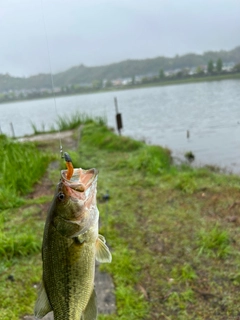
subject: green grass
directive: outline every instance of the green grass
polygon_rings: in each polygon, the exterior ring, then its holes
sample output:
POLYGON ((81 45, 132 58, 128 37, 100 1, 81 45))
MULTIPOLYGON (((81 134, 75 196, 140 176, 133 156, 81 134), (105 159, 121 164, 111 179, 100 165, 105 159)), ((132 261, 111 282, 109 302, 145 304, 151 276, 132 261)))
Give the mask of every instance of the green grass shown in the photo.
POLYGON ((100 123, 93 122, 86 126, 85 127, 82 133, 81 143, 91 147, 108 151, 115 151, 126 152, 133 151, 138 149, 144 145, 142 142, 134 140, 128 137, 122 136, 118 136, 107 127, 107 126, 100 123))
MULTIPOLYGON (((99 315, 99 320, 180 319, 184 320, 197 319, 236 319, 239 313, 240 265, 240 233, 239 202, 240 180, 238 176, 224 174, 218 169, 210 167, 194 168, 186 164, 177 166, 172 163, 170 150, 155 146, 148 146, 141 142, 125 137, 117 136, 102 123, 90 121, 84 124, 79 149, 75 152, 68 149, 76 167, 90 168, 95 167, 99 170, 98 187, 98 205, 100 213, 100 233, 105 236, 113 256, 112 264, 102 264, 100 268, 112 274, 115 287, 117 310, 115 315, 99 315), (111 197, 107 204, 103 202, 102 196, 107 190, 111 197)), ((1 211, 0 221, 0 301, 4 301, 0 308, 0 320, 21 319, 27 314, 32 314, 36 295, 36 286, 41 280, 41 258, 40 249, 47 204, 50 200, 50 192, 46 189, 46 195, 42 194, 37 199, 24 199, 24 205, 13 209, 9 207, 1 211), (15 282, 9 281, 9 275, 14 275, 15 282)), ((48 172, 55 185, 59 178, 59 170, 48 172)), ((22 192, 27 192, 25 186, 22 192)))
POLYGON ((144 171, 148 174, 152 174, 155 175, 160 174, 164 172, 170 168, 171 162, 170 151, 167 150, 159 146, 148 146, 144 145, 138 152, 133 153, 129 158, 127 165, 133 169, 136 170, 140 171, 144 171))
POLYGON ((217 319, 221 316, 235 317, 238 313, 239 261, 239 223, 227 222, 229 217, 238 213, 239 176, 226 175, 212 167, 194 168, 188 165, 175 166, 171 161, 170 152, 163 148, 141 144, 135 149, 122 144, 122 137, 115 136, 116 142, 115 147, 108 143, 112 138, 112 133, 96 128, 96 132, 90 124, 84 127, 80 149, 80 162, 83 167, 96 167, 100 170, 98 187, 101 222, 101 232, 105 235, 113 253, 113 262, 109 265, 102 265, 102 268, 112 274, 116 288, 117 312, 115 316, 100 316, 103 320, 119 319, 217 319), (108 206, 100 202, 101 196, 107 189, 110 193, 111 199, 108 206), (99 129, 101 133, 98 140, 96 134, 99 129))
POLYGON ((32 128, 35 135, 38 134, 46 132, 45 131, 45 125, 43 122, 42 125, 41 130, 37 129, 36 123, 35 125, 32 121, 30 123, 32 128))
POLYGON ((214 255, 220 258, 226 258, 229 253, 230 255, 230 238, 227 231, 222 228, 222 231, 221 228, 217 225, 214 226, 214 227, 209 230, 205 230, 208 228, 205 228, 199 231, 198 236, 198 238, 199 254, 207 253, 205 254, 209 255, 214 255))
POLYGON ((84 113, 82 114, 78 112, 76 112, 74 113, 69 115, 59 116, 56 122, 57 128, 58 130, 62 131, 69 130, 77 128, 82 124, 95 123, 99 125, 105 125, 106 123, 106 119, 103 117, 96 117, 94 118, 84 113))
POLYGON ((33 189, 33 185, 38 182, 46 171, 48 164, 53 157, 50 153, 48 155, 40 152, 34 144, 28 143, 19 143, 2 135, 0 137, 0 147, 2 151, 2 160, 0 164, 0 265, 0 319, 19 319, 20 315, 33 309, 29 304, 29 299, 35 299, 35 290, 33 287, 33 279, 37 280, 33 273, 41 271, 39 266, 32 265, 35 257, 41 251, 41 239, 43 224, 43 220, 34 215, 39 212, 39 202, 35 200, 34 205, 25 208, 23 205, 32 202, 24 197, 33 189))
MULTIPOLYGON (((102 126, 106 125, 107 121, 105 117, 90 117, 88 114, 84 113, 79 113, 77 110, 75 113, 71 114, 66 114, 62 116, 58 116, 57 120, 50 126, 50 130, 47 131, 50 132, 54 132, 72 130, 78 128, 80 125, 92 123, 102 126)), ((37 128, 37 125, 32 122, 31 121, 31 126, 35 135, 39 134, 46 133, 45 128, 45 127, 42 123, 42 128, 40 129, 37 128)))
POLYGON ((23 203, 22 195, 23 195, 31 191, 32 185, 38 181, 44 173, 50 160, 50 156, 40 152, 32 143, 19 143, 10 139, 3 135, 0 135, 0 147, 2 151, 2 159, 0 163, 0 209, 19 206, 23 203))
MULTIPOLYGON (((39 230, 39 219, 35 221, 34 217, 37 207, 31 207, 23 210, 15 209, 8 209, 1 212, 0 235, 0 259, 10 261, 17 257, 25 257, 35 253, 38 253, 41 249, 41 242, 39 238, 41 235, 41 233, 36 231, 39 230), (28 226, 31 222, 31 228, 28 226)), ((41 227, 41 229, 43 225, 43 221, 41 227)))

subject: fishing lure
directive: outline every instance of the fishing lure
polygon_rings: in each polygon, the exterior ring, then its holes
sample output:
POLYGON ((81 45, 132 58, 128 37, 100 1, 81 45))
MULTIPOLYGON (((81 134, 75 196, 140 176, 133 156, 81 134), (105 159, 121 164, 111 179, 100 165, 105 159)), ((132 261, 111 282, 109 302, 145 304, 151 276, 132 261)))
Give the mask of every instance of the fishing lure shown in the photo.
MULTIPOLYGON (((63 156, 65 160, 67 168, 66 177, 67 180, 71 180, 71 179, 74 175, 74 169, 70 155, 66 152, 64 152, 64 156, 63 156)), ((85 190, 85 185, 83 183, 79 183, 73 184, 72 182, 71 187, 71 188, 75 190, 80 192, 84 192, 85 190)), ((77 172, 79 171, 75 169, 75 177, 77 172)))
POLYGON ((67 169, 67 173, 66 177, 69 181, 70 180, 73 174, 74 170, 74 169, 70 155, 66 152, 64 152, 64 158, 66 162, 67 169))

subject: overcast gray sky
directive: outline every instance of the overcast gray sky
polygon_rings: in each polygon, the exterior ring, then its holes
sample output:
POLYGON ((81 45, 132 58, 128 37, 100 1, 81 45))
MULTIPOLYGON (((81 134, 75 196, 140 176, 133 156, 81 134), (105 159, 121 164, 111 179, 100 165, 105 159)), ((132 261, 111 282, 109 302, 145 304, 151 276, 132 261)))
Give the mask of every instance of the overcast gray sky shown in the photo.
POLYGON ((141 59, 159 56, 171 56, 180 55, 191 52, 200 53, 211 50, 231 50, 240 44, 240 0, 102 0, 0 0, 0 73, 8 73, 12 75, 25 76, 50 71, 46 38, 47 33, 52 70, 54 74, 80 64, 88 66, 102 65, 129 59, 141 59), (46 35, 45 33, 44 20, 46 27, 46 35))

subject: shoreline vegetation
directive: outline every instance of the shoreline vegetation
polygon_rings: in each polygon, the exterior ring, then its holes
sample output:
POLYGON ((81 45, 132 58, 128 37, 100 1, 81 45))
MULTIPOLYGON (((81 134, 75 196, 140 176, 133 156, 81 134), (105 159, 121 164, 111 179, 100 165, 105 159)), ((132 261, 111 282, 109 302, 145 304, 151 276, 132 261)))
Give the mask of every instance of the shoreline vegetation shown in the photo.
POLYGON ((240 80, 240 72, 224 72, 218 73, 214 72, 210 74, 205 73, 200 71, 198 74, 190 75, 185 75, 180 72, 180 73, 170 76, 161 75, 161 70, 159 77, 144 78, 139 82, 136 83, 133 78, 130 83, 123 85, 117 85, 115 86, 111 85, 103 86, 102 81, 98 81, 92 86, 87 87, 79 85, 73 85, 62 88, 53 92, 52 90, 42 91, 35 91, 27 93, 25 95, 21 93, 17 95, 13 92, 3 94, 2 92, 0 95, 0 104, 32 100, 62 97, 74 95, 89 94, 108 92, 115 92, 125 90, 145 88, 162 86, 175 85, 195 83, 202 82, 219 81, 226 80, 240 80))
MULTIPOLYGON (((99 320, 137 320, 141 319, 162 320, 170 319, 189 320, 226 319, 237 319, 239 313, 240 265, 240 228, 239 205, 240 176, 225 174, 217 167, 208 166, 196 168, 187 163, 177 165, 173 163, 170 150, 157 146, 149 145, 124 136, 118 136, 107 127, 104 119, 79 118, 82 125, 80 143, 79 142, 79 130, 71 122, 76 116, 62 120, 65 130, 72 129, 72 142, 65 151, 69 152, 75 167, 89 168, 94 167, 99 170, 98 189, 97 197, 100 214, 100 233, 105 236, 113 256, 112 264, 101 266, 101 270, 109 273, 114 281, 117 310, 115 314, 99 314, 99 320), (106 192, 109 194, 109 201, 104 201, 106 192), (77 144, 76 151, 72 146, 77 144)), ((59 179, 59 170, 64 168, 64 163, 59 160, 59 140, 20 143, 1 134, 0 142, 4 155, 1 162, 0 189, 1 204, 0 223, 0 320, 18 320, 32 314, 38 288, 41 278, 41 248, 42 234, 48 206, 53 196, 55 187, 59 179)))

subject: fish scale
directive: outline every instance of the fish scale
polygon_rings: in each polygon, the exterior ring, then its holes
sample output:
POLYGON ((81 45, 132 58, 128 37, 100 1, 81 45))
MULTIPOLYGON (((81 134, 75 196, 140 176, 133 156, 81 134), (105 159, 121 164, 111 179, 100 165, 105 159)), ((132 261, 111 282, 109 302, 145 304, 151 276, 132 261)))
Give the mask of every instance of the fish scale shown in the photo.
POLYGON ((51 296, 51 304, 56 314, 61 316, 55 316, 55 320, 59 320, 66 319, 66 315, 68 314, 70 319, 80 319, 81 310, 84 310, 90 297, 93 287, 93 282, 89 284, 89 279, 93 279, 95 264, 95 248, 86 244, 81 244, 77 245, 73 240, 59 235, 59 232, 51 224, 48 229, 48 234, 45 238, 46 243, 51 242, 52 246, 46 250, 42 260, 48 262, 42 265, 46 269, 43 278, 47 295, 51 296), (56 283, 58 283, 58 292, 55 291, 56 283))

